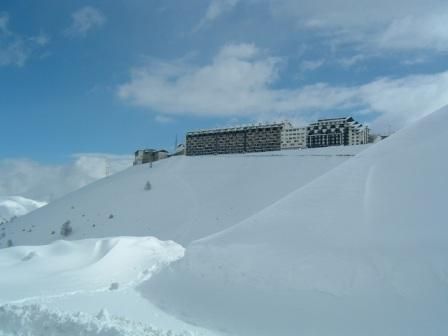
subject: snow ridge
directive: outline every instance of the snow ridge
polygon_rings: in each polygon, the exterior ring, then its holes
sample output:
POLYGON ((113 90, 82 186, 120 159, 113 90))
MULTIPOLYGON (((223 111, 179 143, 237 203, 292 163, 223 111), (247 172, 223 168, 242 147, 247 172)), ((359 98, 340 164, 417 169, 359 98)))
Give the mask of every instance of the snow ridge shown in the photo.
POLYGON ((84 313, 67 313, 56 310, 52 310, 42 305, 29 305, 25 306, 9 305, 0 306, 0 336, 40 336, 38 335, 53 336, 80 335, 85 336, 198 336, 200 335, 189 331, 179 333, 175 333, 170 330, 161 330, 139 322, 134 322, 126 319, 110 316, 107 310, 102 310, 95 316, 84 313))

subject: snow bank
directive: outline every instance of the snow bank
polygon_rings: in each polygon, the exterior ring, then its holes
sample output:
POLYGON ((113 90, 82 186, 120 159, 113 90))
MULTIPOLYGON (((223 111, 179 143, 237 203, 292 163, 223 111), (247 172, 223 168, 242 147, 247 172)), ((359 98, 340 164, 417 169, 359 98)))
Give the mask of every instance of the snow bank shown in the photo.
POLYGON ((46 205, 46 202, 41 202, 26 198, 18 196, 10 196, 8 197, 0 197, 0 222, 4 222, 8 221, 12 218, 22 216, 30 212, 46 205))
POLYGON ((188 332, 174 333, 170 330, 165 331, 154 328, 148 325, 110 316, 106 310, 102 310, 95 316, 83 313, 64 313, 37 305, 23 306, 6 305, 0 307, 0 336, 39 336, 43 335, 48 336, 149 336, 194 336, 199 334, 188 332))
POLYGON ((363 152, 359 155, 237 225, 187 246, 186 257, 141 286, 141 292, 153 302, 178 316, 201 325, 241 335, 345 335, 446 335, 448 331, 446 315, 448 308, 448 234, 446 201, 448 197, 448 141, 448 108, 445 108, 363 152))
POLYGON ((122 290, 128 287, 136 285, 170 263, 182 257, 185 249, 173 242, 163 242, 151 237, 118 237, 105 239, 91 239, 73 242, 63 241, 58 241, 46 246, 21 246, 0 250, 0 303, 28 301, 34 298, 41 298, 113 290, 122 290))
POLYGON ((15 221, 14 225, 7 225, 4 239, 0 241, 0 248, 5 247, 8 240, 12 240, 15 245, 35 245, 46 244, 60 238, 59 231, 63 222, 70 221, 74 232, 67 238, 71 240, 119 236, 153 236, 163 240, 173 240, 181 244, 185 244, 197 239, 225 229, 260 211, 296 189, 306 184, 350 158, 367 147, 363 146, 353 146, 307 150, 295 150, 269 153, 192 157, 181 156, 155 162, 151 168, 147 165, 135 166, 123 172, 101 180, 73 193, 15 221), (145 190, 144 186, 149 181, 152 186, 151 190, 145 190))

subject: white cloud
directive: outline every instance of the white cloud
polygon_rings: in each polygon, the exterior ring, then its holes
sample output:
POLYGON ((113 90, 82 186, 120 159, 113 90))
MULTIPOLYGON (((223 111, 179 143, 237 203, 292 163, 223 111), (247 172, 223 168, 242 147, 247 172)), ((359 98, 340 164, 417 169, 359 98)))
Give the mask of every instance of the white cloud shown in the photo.
POLYGON ((345 57, 338 60, 337 61, 339 64, 346 68, 352 67, 353 66, 363 61, 368 58, 366 55, 362 54, 357 54, 350 57, 345 57))
POLYGON ((207 8, 206 12, 204 16, 194 30, 196 31, 202 28, 207 24, 215 20, 222 15, 227 12, 231 11, 240 0, 212 0, 207 8))
POLYGON ((448 22, 448 9, 444 9, 442 12, 438 12, 401 17, 394 20, 388 25, 386 29, 379 34, 376 43, 379 47, 391 49, 406 50, 420 49, 422 50, 433 49, 439 51, 448 51, 448 31, 446 28, 446 22, 448 22))
POLYGON ((374 126, 383 128, 390 124, 394 127, 400 127, 448 103, 448 72, 424 75, 413 75, 400 78, 384 78, 356 86, 334 86, 323 83, 292 88, 279 88, 275 86, 282 62, 280 59, 267 55, 251 44, 226 45, 219 51, 210 64, 199 66, 177 62, 168 63, 152 62, 146 66, 133 70, 129 81, 119 87, 118 93, 121 98, 131 103, 168 115, 181 115, 214 116, 276 119, 280 116, 287 116, 304 119, 337 111, 363 111, 363 116, 367 113, 376 118, 373 122, 374 126))
POLYGON ((71 163, 64 165, 44 165, 31 160, 23 159, 6 159, 0 160, 0 196, 7 196, 14 195, 46 201, 51 201, 107 175, 115 173, 132 165, 132 156, 125 156, 101 154, 79 154, 74 156, 71 163))
POLYGON ((444 0, 379 0, 375 1, 367 0, 316 0, 312 1, 302 0, 259 0, 262 2, 267 1, 272 9, 273 14, 281 20, 292 20, 295 26, 326 32, 332 39, 338 42, 356 41, 365 48, 395 50, 432 49, 434 51, 448 51, 448 31, 445 24, 448 20, 448 3, 444 0))
POLYGON ((21 68, 25 64, 29 57, 31 53, 30 49, 26 46, 22 40, 18 39, 17 40, 6 43, 4 45, 0 45, 0 66, 15 65, 21 68))
POLYGON ((9 32, 8 28, 9 20, 9 16, 5 13, 0 13, 0 34, 8 34, 9 32))
POLYGON ((302 71, 312 71, 316 70, 321 67, 325 64, 325 60, 321 59, 317 60, 306 60, 301 63, 301 67, 300 65, 302 71))
POLYGON ((272 57, 260 58, 261 53, 254 45, 246 44, 239 45, 228 45, 222 48, 210 64, 202 67, 196 67, 175 62, 171 63, 152 62, 146 67, 134 69, 132 73, 132 80, 119 87, 119 96, 137 105, 150 107, 158 111, 170 114, 223 115, 249 114, 259 109, 264 100, 269 108, 270 93, 266 86, 277 78, 277 59, 272 57))
POLYGON ((102 12, 95 8, 90 6, 86 6, 72 13, 72 22, 70 27, 66 30, 66 34, 72 36, 79 36, 83 37, 90 31, 96 28, 100 28, 104 25, 106 21, 106 17, 102 13, 102 12))
POLYGON ((40 32, 39 34, 30 38, 29 40, 35 43, 40 46, 44 46, 48 44, 50 41, 50 37, 46 34, 44 32, 40 32))
POLYGON ((14 65, 22 68, 34 52, 43 46, 47 44, 49 40, 47 36, 42 32, 37 37, 26 38, 14 32, 9 29, 9 16, 5 13, 0 13, 0 66, 14 65))

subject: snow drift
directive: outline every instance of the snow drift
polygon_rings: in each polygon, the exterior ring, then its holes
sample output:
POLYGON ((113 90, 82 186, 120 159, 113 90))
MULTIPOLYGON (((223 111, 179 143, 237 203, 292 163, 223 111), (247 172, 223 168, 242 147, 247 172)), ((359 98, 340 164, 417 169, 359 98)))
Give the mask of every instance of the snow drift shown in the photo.
POLYGON ((154 236, 164 240, 173 240, 181 244, 186 244, 194 240, 223 230, 258 212, 298 188, 306 184, 350 158, 367 147, 364 146, 345 147, 288 151, 269 153, 196 157, 175 157, 154 163, 151 169, 148 165, 135 166, 123 172, 93 183, 26 216, 20 218, 12 225, 6 226, 5 237, 0 240, 0 248, 6 246, 9 239, 15 245, 30 245, 47 244, 52 241, 62 238, 71 240, 117 236, 154 236), (61 226, 69 220, 74 232, 68 237, 59 236, 61 226), (150 190, 144 190, 148 180, 151 186, 150 190))
POLYGON ((63 241, 57 241, 49 245, 41 246, 21 246, 0 250, 0 303, 22 302, 40 298, 113 290, 120 290, 136 285, 173 261, 183 257, 184 248, 173 242, 163 242, 151 237, 138 238, 130 237, 117 237, 105 239, 91 239, 73 242, 63 241))
POLYGON ((52 336, 157 336, 194 336, 199 334, 185 331, 180 333, 174 332, 170 330, 164 331, 149 325, 120 318, 110 316, 106 310, 102 310, 95 317, 85 313, 69 313, 52 310, 39 305, 22 306, 6 305, 0 307, 0 336, 35 336, 39 335, 52 336))
POLYGON ((448 308, 448 229, 446 217, 446 202, 448 198, 448 141, 448 108, 445 108, 374 146, 237 225, 207 238, 198 240, 187 247, 186 256, 171 267, 142 285, 141 292, 148 298, 171 313, 198 324, 240 335, 437 335, 446 335, 448 331, 446 315, 448 308))

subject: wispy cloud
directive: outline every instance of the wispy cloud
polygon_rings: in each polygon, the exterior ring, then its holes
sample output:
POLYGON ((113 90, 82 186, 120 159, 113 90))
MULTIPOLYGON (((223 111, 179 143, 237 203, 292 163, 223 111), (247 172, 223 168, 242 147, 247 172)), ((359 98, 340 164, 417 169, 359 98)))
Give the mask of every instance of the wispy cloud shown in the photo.
POLYGON ((10 30, 9 25, 9 16, 5 13, 0 13, 0 66, 5 66, 12 65, 20 67, 24 66, 33 53, 34 53, 40 48, 49 43, 49 37, 42 32, 38 35, 34 37, 25 37, 17 33, 10 30))
POLYGON ((201 20, 195 28, 194 31, 198 31, 208 24, 227 12, 231 11, 237 4, 240 0, 212 0, 208 6, 205 14, 201 20))
POLYGON ((306 60, 301 63, 300 67, 302 71, 313 71, 318 69, 324 65, 325 64, 325 60, 323 59, 319 59, 317 60, 306 60))
POLYGON ((84 7, 79 9, 72 14, 72 22, 69 28, 66 29, 65 34, 71 36, 84 37, 90 31, 94 29, 102 27, 106 22, 106 18, 103 13, 99 10, 93 7, 89 6, 84 7))
POLYGON ((264 0, 269 3, 274 16, 284 20, 291 20, 296 27, 323 32, 332 40, 351 41, 366 49, 378 49, 391 51, 430 50, 435 52, 448 50, 448 31, 445 24, 448 20, 448 2, 439 0, 397 0, 393 1, 383 0, 372 1, 368 0, 316 0, 312 1, 298 0, 264 0))
POLYGON ((399 78, 383 78, 355 86, 331 85, 323 83, 287 88, 278 88, 274 85, 278 82, 282 61, 265 53, 252 44, 233 44, 224 46, 208 65, 197 66, 175 62, 153 63, 133 70, 129 81, 118 88, 118 95, 129 103, 144 107, 169 115, 193 115, 209 117, 215 116, 253 118, 267 117, 272 119, 287 115, 302 119, 333 111, 363 111, 371 116, 374 125, 381 127, 391 124, 395 127, 400 127, 433 111, 448 103, 448 72, 425 75, 410 75, 399 78))
POLYGON ((38 35, 34 36, 29 38, 29 40, 40 46, 46 46, 50 41, 50 36, 41 31, 38 35))
POLYGON ((358 54, 348 57, 344 57, 337 60, 337 63, 341 65, 346 68, 349 68, 360 63, 364 61, 368 58, 368 56, 363 54, 358 54))

